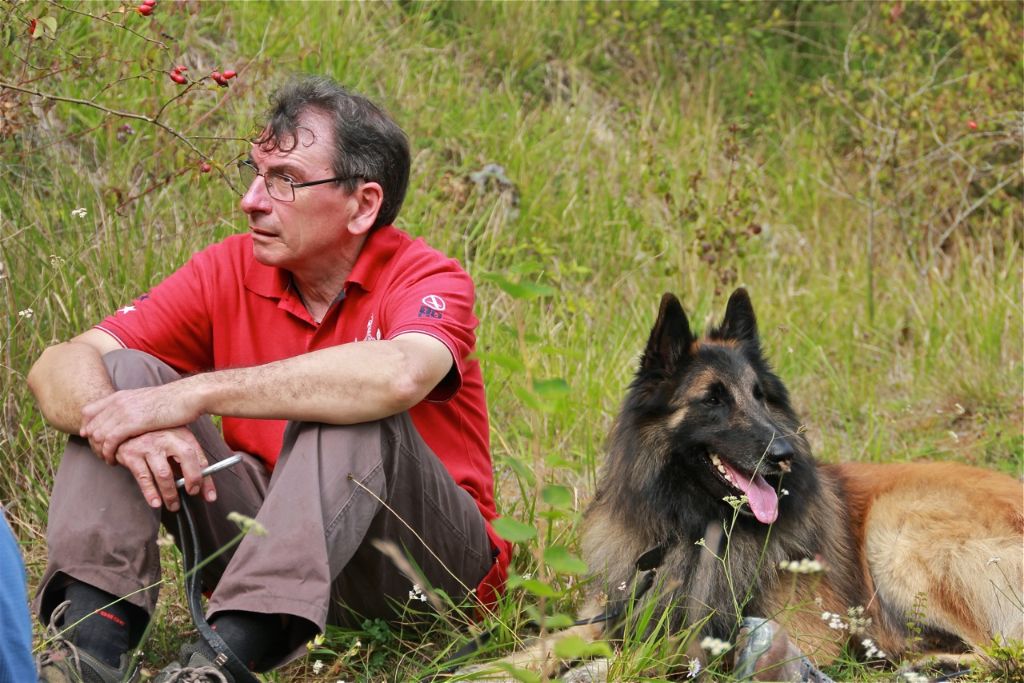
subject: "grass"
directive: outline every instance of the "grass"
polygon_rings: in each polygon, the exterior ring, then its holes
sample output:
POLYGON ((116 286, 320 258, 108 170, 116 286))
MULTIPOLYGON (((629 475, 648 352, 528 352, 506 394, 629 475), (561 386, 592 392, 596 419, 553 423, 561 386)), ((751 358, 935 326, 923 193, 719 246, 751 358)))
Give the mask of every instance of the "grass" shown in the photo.
MULTIPOLYGON (((0 1, 0 13, 14 30, 0 53, 0 80, 64 97, 92 99, 111 109, 151 114, 181 90, 164 73, 183 61, 196 77, 219 65, 241 73, 229 89, 198 87, 166 108, 164 122, 193 139, 216 169, 199 174, 197 153, 152 124, 107 116, 98 109, 0 90, 0 291, 6 312, 2 340, 3 419, 0 428, 0 492, 25 551, 31 582, 42 574, 47 500, 63 439, 44 425, 24 385, 25 372, 44 347, 83 330, 169 273, 199 247, 241 229, 236 196, 220 175, 259 116, 272 85, 295 71, 326 72, 383 102, 406 128, 414 146, 413 180, 399 225, 460 259, 478 283, 479 345, 487 381, 500 512, 539 528, 538 539, 520 545, 513 568, 538 575, 559 591, 550 601, 514 589, 497 609, 501 620, 518 628, 528 607, 571 613, 581 592, 572 575, 557 575, 537 560, 548 546, 575 546, 575 522, 594 488, 604 439, 664 291, 675 291, 699 326, 719 316, 732 287, 746 285, 753 295, 768 353, 790 389, 821 460, 905 461, 920 458, 960 460, 1021 476, 1022 230, 1019 134, 980 109, 982 100, 1019 112, 1018 61, 993 66, 961 53, 950 64, 981 82, 929 89, 931 128, 907 119, 892 153, 868 155, 882 130, 848 123, 888 113, 893 100, 857 84, 920 83, 930 74, 910 39, 883 73, 865 46, 857 82, 843 79, 841 56, 858 21, 882 45, 899 22, 879 20, 868 6, 699 6, 592 4, 373 4, 161 3, 153 19, 120 13, 111 1, 70 6, 126 25, 145 37, 46 3, 0 1), (1009 178, 1009 185, 988 197, 937 247, 929 247, 930 226, 949 227, 963 202, 983 197, 996 175, 965 181, 978 167, 1009 178), (489 163, 501 164, 515 189, 476 185, 469 176, 489 163), (26 20, 47 15, 58 18, 57 38, 28 39, 26 20), (501 287, 502 280, 542 285, 547 295, 519 299, 501 287), (553 508, 538 496, 548 484, 568 487, 571 503, 553 508), (819 88, 821 75, 858 96, 844 101, 819 88), (961 108, 980 118, 978 131, 965 133, 961 108)), ((270 680, 410 678, 464 637, 461 627, 439 624, 429 631, 330 632, 324 647, 336 653, 318 675, 307 660, 270 680)), ((171 653, 186 622, 180 598, 172 590, 146 653, 150 666, 171 653)), ((637 655, 618 664, 622 677, 663 675, 666 643, 638 643, 637 655)), ((851 663, 843 676, 878 675, 851 663)))

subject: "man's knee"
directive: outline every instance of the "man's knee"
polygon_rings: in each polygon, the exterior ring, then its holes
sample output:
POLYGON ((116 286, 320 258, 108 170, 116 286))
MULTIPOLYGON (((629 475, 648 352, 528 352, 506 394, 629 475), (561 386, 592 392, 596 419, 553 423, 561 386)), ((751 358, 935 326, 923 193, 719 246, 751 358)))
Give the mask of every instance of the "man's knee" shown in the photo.
POLYGON ((120 349, 108 353, 103 356, 103 360, 115 389, 128 389, 160 385, 180 378, 180 374, 168 365, 154 356, 144 352, 132 349, 120 349))

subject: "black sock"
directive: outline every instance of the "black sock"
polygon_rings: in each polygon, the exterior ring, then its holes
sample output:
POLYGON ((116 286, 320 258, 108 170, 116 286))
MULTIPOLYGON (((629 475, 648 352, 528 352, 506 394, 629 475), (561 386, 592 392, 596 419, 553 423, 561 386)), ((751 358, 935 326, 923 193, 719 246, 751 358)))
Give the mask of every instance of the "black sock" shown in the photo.
POLYGON ((118 597, 90 585, 75 581, 66 588, 65 597, 71 604, 63 617, 62 629, 83 620, 74 627, 69 639, 77 646, 106 663, 116 668, 120 663, 121 656, 131 649, 133 629, 138 631, 148 619, 142 610, 124 601, 114 603, 118 597))
MULTIPOLYGON (((225 642, 237 658, 251 670, 255 670, 259 660, 263 659, 274 644, 279 642, 284 630, 280 615, 256 613, 243 611, 228 611, 217 614, 210 625, 225 642)), ((207 655, 213 654, 211 650, 207 655)))

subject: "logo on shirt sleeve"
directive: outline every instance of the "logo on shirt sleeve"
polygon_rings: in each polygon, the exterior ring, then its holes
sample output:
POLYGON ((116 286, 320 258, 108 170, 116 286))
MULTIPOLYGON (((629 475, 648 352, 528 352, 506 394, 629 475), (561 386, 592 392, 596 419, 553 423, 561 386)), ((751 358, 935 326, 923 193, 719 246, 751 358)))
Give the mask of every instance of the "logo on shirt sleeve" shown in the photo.
MULTIPOLYGON (((129 304, 117 309, 116 312, 122 315, 126 315, 137 310, 136 305, 129 304)), ((138 297, 138 301, 143 301, 149 298, 149 293, 144 293, 138 297)))
POLYGON ((424 297, 421 301, 423 305, 419 308, 418 317, 427 317, 435 319, 443 319, 443 312, 446 308, 446 304, 443 298, 437 295, 430 294, 424 297))

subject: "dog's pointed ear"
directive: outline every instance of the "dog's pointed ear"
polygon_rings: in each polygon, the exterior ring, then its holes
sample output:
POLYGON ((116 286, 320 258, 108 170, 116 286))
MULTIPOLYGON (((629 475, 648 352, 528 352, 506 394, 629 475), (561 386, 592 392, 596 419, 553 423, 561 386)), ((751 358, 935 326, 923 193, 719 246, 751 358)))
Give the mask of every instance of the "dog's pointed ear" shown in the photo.
POLYGON ((640 364, 641 370, 662 370, 671 373, 678 369, 691 350, 694 339, 687 317, 678 299, 672 293, 666 293, 662 298, 658 316, 653 328, 640 364))
POLYGON ((738 288, 733 293, 728 301, 725 314, 720 326, 710 333, 712 338, 758 344, 759 340, 756 318, 751 301, 747 292, 744 288, 738 288))

